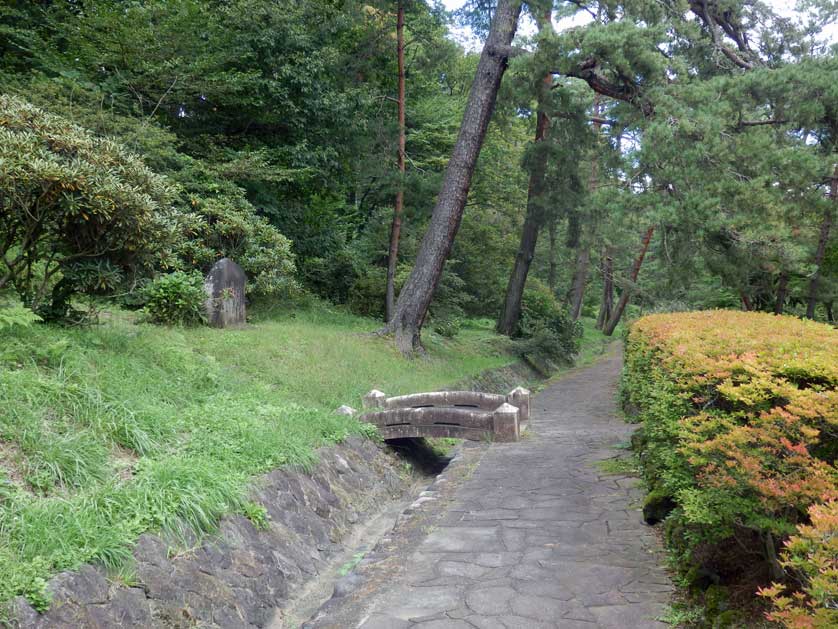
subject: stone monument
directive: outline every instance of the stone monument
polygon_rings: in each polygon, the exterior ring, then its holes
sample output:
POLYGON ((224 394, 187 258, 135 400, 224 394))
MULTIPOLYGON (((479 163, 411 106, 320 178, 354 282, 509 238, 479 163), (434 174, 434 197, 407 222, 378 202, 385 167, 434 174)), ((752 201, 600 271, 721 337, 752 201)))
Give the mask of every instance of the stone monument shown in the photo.
POLYGON ((205 304, 207 319, 210 326, 221 328, 244 325, 246 318, 245 296, 246 276, 242 268, 232 260, 228 258, 222 258, 215 263, 205 279, 204 286, 207 297, 205 304))

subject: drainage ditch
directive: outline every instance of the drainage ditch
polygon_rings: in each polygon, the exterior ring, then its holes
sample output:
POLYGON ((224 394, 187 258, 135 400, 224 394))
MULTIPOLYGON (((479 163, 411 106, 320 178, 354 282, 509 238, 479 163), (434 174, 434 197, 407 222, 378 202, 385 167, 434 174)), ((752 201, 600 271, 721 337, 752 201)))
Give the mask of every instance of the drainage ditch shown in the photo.
POLYGON ((457 446, 448 453, 422 439, 399 439, 387 443, 401 465, 409 469, 413 480, 402 497, 384 504, 381 509, 354 527, 341 543, 343 550, 335 555, 316 577, 300 589, 288 603, 278 609, 269 629, 300 629, 309 626, 309 621, 322 617, 343 598, 367 579, 362 574, 364 565, 375 562, 376 551, 389 542, 393 531, 425 504, 436 500, 434 488, 440 482, 445 483, 444 472, 463 446, 457 446))

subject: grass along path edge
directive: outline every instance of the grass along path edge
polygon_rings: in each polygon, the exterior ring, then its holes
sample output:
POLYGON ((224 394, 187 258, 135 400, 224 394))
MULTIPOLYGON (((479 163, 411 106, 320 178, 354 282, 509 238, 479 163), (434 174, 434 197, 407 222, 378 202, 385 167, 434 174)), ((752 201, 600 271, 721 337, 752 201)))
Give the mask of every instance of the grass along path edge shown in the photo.
POLYGON ((129 561, 134 540, 143 532, 159 530, 175 538, 212 531, 223 514, 259 512, 245 501, 249 484, 256 475, 286 464, 309 470, 315 461, 317 448, 368 430, 357 420, 332 413, 340 403, 358 404, 361 395, 375 386, 394 394, 436 388, 515 361, 504 341, 483 324, 468 325, 454 341, 428 336, 429 357, 408 362, 386 341, 369 335, 377 323, 325 308, 261 318, 242 330, 170 329, 134 324, 127 313, 115 312, 104 325, 80 330, 40 326, 3 332, 0 354, 0 557, 0 603, 23 594, 37 610, 48 607, 47 579, 55 573, 99 561, 116 576, 129 561))

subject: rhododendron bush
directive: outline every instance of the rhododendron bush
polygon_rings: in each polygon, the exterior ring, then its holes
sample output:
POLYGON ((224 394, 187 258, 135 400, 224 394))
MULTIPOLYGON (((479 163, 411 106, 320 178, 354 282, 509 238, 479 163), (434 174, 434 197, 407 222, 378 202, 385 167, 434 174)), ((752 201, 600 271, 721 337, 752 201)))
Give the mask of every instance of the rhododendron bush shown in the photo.
POLYGON ((628 335, 623 386, 624 401, 643 423, 639 444, 642 466, 653 497, 663 498, 672 510, 666 517, 667 535, 685 568, 697 563, 714 563, 731 541, 757 547, 766 566, 765 575, 778 582, 760 592, 775 605, 771 618, 792 627, 838 627, 838 506, 838 331, 826 325, 767 314, 724 311, 652 315, 635 322, 628 335))

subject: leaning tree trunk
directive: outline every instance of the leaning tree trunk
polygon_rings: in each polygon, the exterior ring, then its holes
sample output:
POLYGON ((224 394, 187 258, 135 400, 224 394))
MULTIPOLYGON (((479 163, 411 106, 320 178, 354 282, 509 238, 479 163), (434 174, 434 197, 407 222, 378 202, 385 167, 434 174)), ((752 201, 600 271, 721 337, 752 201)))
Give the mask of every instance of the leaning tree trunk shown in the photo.
POLYGON ((576 266, 571 289, 571 316, 573 321, 577 321, 580 317, 584 298, 584 294, 587 282, 590 257, 590 253, 588 249, 580 246, 576 261, 576 266))
MULTIPOLYGON (((534 257, 538 237, 544 218, 544 209, 541 204, 541 197, 544 191, 547 162, 547 151, 537 151, 534 157, 529 177, 526 213, 519 246, 507 286, 504 302, 496 328, 499 333, 512 336, 518 325, 521 313, 523 294, 530 266, 534 257)), ((535 143, 546 142, 550 126, 550 120, 546 110, 552 83, 552 73, 548 73, 543 79, 538 92, 538 107, 536 123, 535 143)), ((548 10, 544 19, 539 24, 539 29, 544 26, 552 28, 552 11, 548 10)))
POLYGON ((523 293, 530 265, 534 256, 538 235, 541 225, 541 220, 539 213, 528 209, 522 230, 520 243, 508 284, 503 308, 496 328, 499 333, 510 336, 514 334, 520 318, 522 306, 523 293))
POLYGON ((398 186, 395 200, 393 218, 391 226, 385 301, 385 321, 389 322, 392 318, 395 307, 395 277, 397 262, 403 209, 406 137, 405 110, 405 70, 404 47, 404 31, 405 13, 404 0, 398 0, 397 19, 397 54, 398 76, 398 149, 397 164, 399 172, 398 186))
POLYGON ((834 206, 838 201, 838 166, 836 166, 831 185, 830 196, 833 202, 826 207, 820 229, 818 244, 815 257, 815 271, 810 281, 806 317, 810 319, 814 319, 820 279, 821 269, 832 225, 834 210, 834 206))
POLYGON ((602 265, 603 287, 603 294, 597 321, 596 328, 602 330, 605 325, 612 316, 614 291, 613 290, 613 251, 611 247, 606 247, 603 257, 602 265))
MULTIPOLYGON (((607 322, 603 329, 603 333, 608 336, 612 335, 621 318, 632 292, 632 287, 628 286, 622 293, 611 317, 607 322)), ((655 227, 653 226, 648 228, 641 243, 641 249, 634 263, 630 279, 632 285, 636 283, 638 278, 640 269, 648 249, 655 227)))
POLYGON ((775 305, 774 310, 774 314, 779 315, 783 314, 785 304, 788 292, 788 283, 789 279, 787 271, 782 271, 779 277, 775 305))
POLYGON ((507 67, 513 38, 521 11, 521 0, 499 0, 492 22, 491 29, 481 55, 466 106, 458 136, 452 154, 445 171, 441 187, 430 223, 421 243, 413 269, 397 300, 392 318, 381 332, 394 333, 396 344, 403 353, 410 353, 421 348, 420 336, 422 327, 461 221, 473 173, 495 104, 502 77, 507 67))

